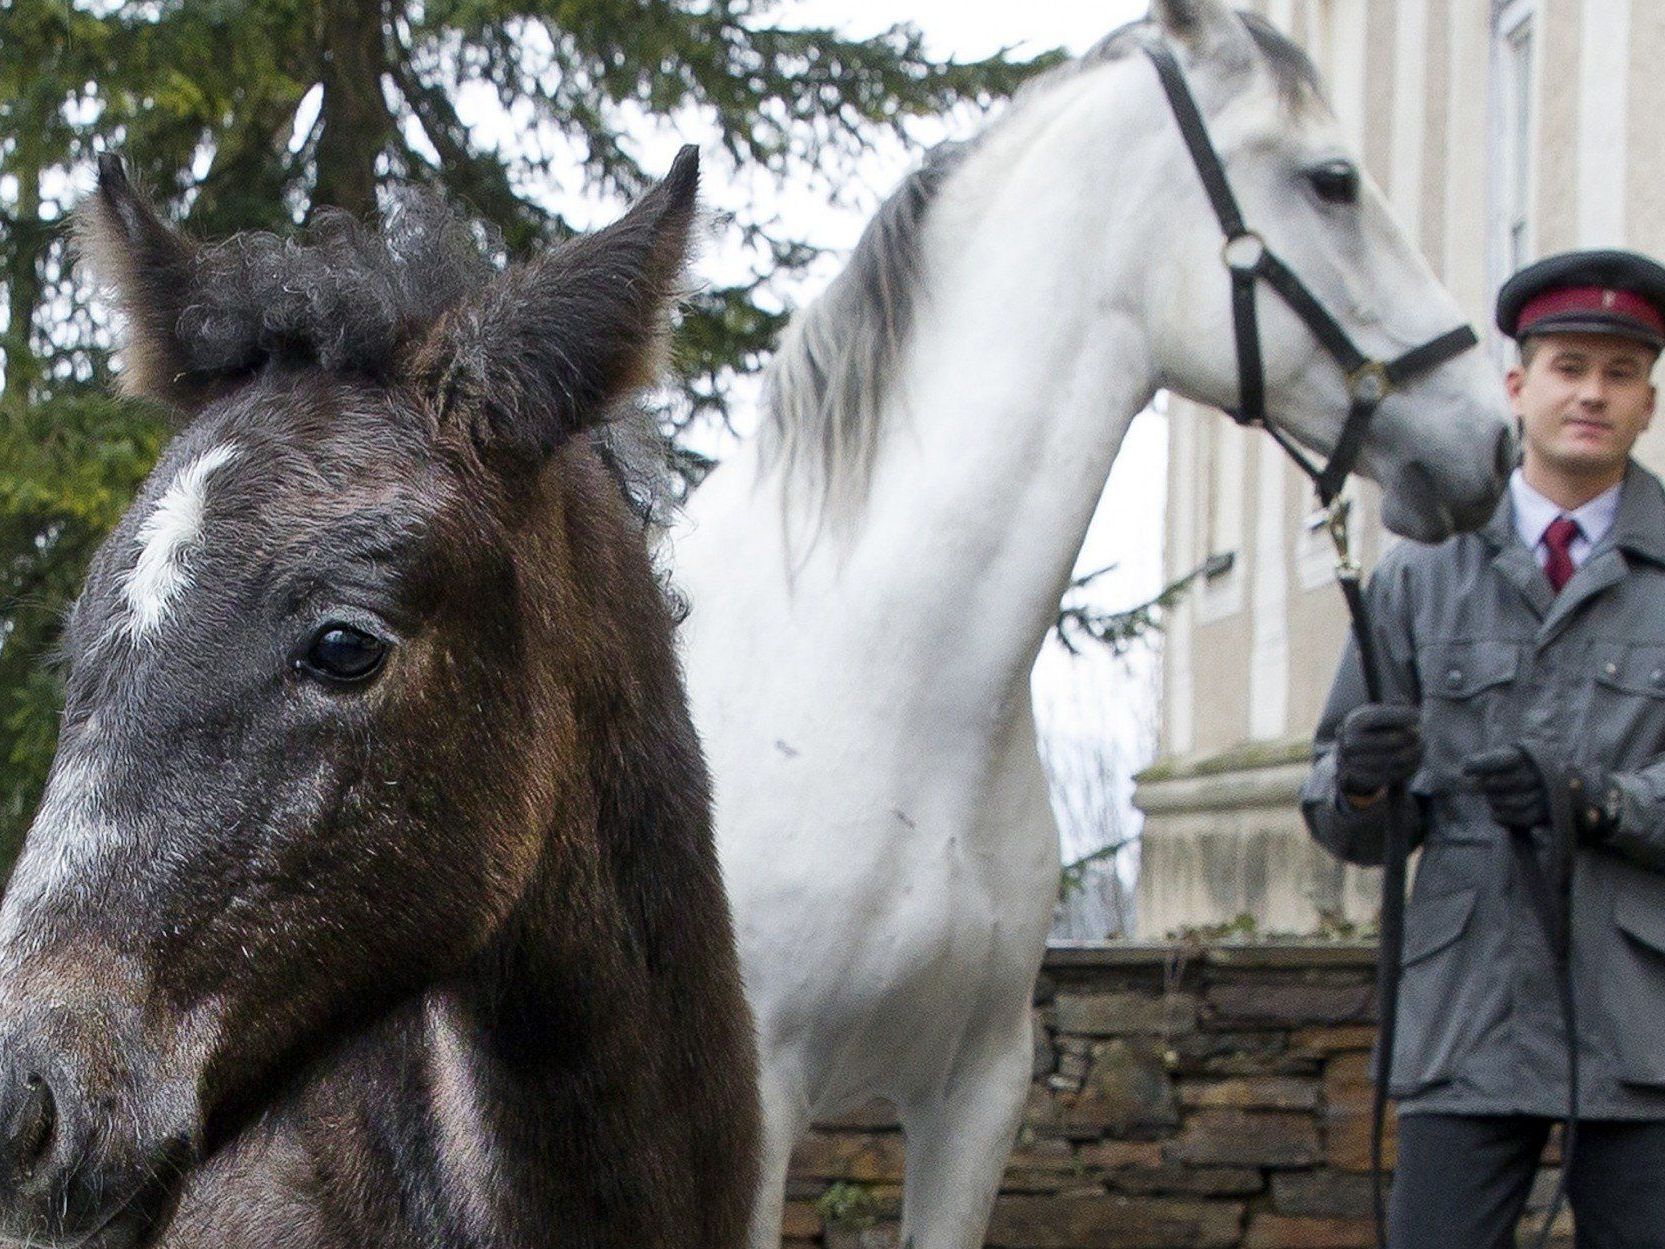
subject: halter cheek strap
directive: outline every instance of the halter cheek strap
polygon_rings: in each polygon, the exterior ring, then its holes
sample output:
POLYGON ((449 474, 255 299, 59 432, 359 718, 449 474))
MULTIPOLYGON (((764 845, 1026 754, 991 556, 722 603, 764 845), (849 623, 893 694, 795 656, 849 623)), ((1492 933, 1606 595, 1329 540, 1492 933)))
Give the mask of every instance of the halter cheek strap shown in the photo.
POLYGON ((1385 363, 1366 356, 1299 278, 1268 247, 1261 236, 1247 226, 1182 71, 1169 46, 1154 41, 1144 47, 1156 69, 1181 132, 1224 235, 1222 257, 1231 277, 1234 331, 1239 378, 1239 403, 1231 415, 1240 423, 1264 427, 1313 482, 1323 506, 1330 507, 1356 465, 1375 410, 1390 392, 1478 344, 1478 339, 1470 326, 1459 326, 1385 363), (1345 373, 1350 401, 1348 418, 1326 464, 1320 467, 1268 418, 1265 403, 1264 367, 1258 325, 1256 287, 1261 280, 1272 286, 1345 373))

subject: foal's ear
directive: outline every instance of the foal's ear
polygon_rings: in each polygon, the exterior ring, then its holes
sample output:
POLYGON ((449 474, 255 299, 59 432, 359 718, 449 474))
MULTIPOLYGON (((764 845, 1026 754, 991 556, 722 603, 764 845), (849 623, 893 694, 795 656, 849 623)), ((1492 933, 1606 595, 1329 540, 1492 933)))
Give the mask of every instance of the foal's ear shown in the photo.
POLYGON ((167 226, 129 181, 120 157, 107 153, 99 155, 97 191, 76 212, 77 248, 100 282, 111 288, 128 324, 120 386, 126 395, 156 399, 189 410, 208 397, 201 380, 192 378, 186 352, 177 330, 190 296, 195 245, 167 226))
POLYGON ((1225 0, 1151 0, 1151 16, 1170 37, 1188 46, 1198 56, 1233 60, 1252 54, 1248 33, 1241 20, 1225 0))
POLYGON ((669 305, 679 291, 694 214, 698 180, 698 149, 683 147, 667 176, 615 224, 499 274, 476 296, 442 316, 416 354, 413 368, 420 384, 436 389, 443 408, 467 420, 476 445, 493 460, 536 464, 574 433, 602 422, 622 399, 656 380, 664 362, 669 305))

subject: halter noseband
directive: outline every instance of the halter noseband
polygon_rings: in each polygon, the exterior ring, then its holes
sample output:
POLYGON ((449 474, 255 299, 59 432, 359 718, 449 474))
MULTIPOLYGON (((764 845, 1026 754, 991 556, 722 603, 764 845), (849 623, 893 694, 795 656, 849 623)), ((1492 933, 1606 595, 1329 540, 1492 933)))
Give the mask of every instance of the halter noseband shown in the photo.
POLYGON ((1263 427, 1312 480, 1323 507, 1330 508, 1353 470, 1376 408, 1393 390, 1477 345, 1478 339, 1469 325, 1454 328, 1386 363, 1366 356, 1294 272, 1279 260, 1257 232, 1247 226, 1178 61, 1166 43, 1149 42, 1143 48, 1155 66, 1181 132, 1224 235, 1222 258, 1231 276, 1234 327, 1239 378, 1239 404, 1231 414, 1238 423, 1263 427), (1256 303, 1256 279, 1263 279, 1281 296, 1345 373, 1350 401, 1348 418, 1326 465, 1320 468, 1281 430, 1268 420, 1256 303))

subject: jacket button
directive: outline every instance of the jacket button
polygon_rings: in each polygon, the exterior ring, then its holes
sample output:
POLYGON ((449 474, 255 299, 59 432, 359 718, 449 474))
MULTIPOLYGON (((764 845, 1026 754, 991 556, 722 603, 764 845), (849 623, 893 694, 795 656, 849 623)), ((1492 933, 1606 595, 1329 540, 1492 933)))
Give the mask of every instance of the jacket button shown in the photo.
POLYGON ((1447 677, 1447 684, 1454 687, 1461 683, 1462 679, 1462 670, 1455 668, 1448 670, 1447 677))
POLYGON ((1607 662, 1604 666, 1604 670, 1607 675, 1612 676, 1616 675, 1617 671, 1617 665, 1612 662, 1607 662))

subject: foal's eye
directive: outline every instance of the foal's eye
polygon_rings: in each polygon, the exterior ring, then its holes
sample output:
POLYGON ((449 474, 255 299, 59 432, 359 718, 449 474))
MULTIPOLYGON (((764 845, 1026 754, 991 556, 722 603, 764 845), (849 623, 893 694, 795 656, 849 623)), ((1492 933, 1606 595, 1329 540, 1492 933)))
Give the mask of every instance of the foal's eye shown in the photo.
POLYGON ((1344 160, 1336 160, 1311 168, 1307 173, 1308 178, 1319 197, 1327 203, 1338 204, 1355 204, 1358 200, 1360 184, 1358 170, 1352 163, 1344 160))
POLYGON ((388 647, 382 640, 353 626, 341 623, 329 623, 314 634, 304 653, 295 660, 297 670, 329 683, 344 684, 363 682, 375 675, 384 662, 388 647))

